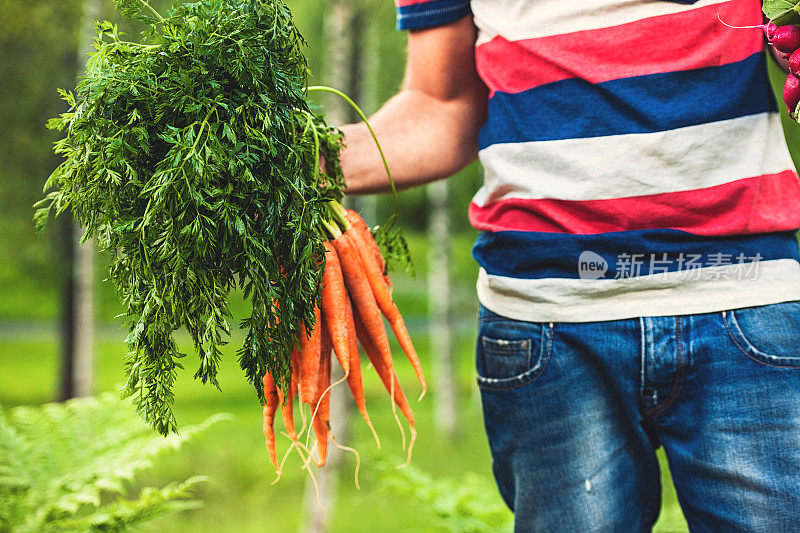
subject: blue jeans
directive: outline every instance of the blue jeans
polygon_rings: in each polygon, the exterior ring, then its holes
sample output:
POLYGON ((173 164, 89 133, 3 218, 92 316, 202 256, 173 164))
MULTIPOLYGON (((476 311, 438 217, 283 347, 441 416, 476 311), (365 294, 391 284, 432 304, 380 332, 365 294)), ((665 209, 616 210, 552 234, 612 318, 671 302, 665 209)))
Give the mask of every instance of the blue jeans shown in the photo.
POLYGON ((663 444, 683 512, 692 531, 800 531, 800 301, 702 315, 655 317, 588 323, 531 323, 508 319, 481 307, 477 353, 477 372, 495 477, 500 493, 515 514, 515 531, 577 532, 592 531, 650 531, 660 509, 660 474, 654 449, 663 444))

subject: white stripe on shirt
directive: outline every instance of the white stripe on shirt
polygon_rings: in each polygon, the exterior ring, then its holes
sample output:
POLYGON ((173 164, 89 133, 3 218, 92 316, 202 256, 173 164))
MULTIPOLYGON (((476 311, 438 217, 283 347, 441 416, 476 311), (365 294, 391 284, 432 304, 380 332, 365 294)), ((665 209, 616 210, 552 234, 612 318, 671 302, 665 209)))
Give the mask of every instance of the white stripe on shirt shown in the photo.
POLYGON ((523 199, 601 200, 703 189, 747 178, 777 173, 795 168, 782 137, 783 131, 778 113, 765 113, 661 132, 589 138, 490 145, 479 153, 485 172, 485 183, 473 199, 478 206, 508 198, 523 199))
POLYGON ((481 303, 494 312, 512 319, 535 322, 589 322, 599 320, 616 320, 636 317, 695 314, 800 300, 800 264, 792 258, 760 262, 755 279, 737 279, 736 272, 740 265, 728 265, 698 269, 701 274, 698 279, 690 279, 686 270, 613 280, 591 280, 554 278, 536 279, 521 279, 488 275, 484 269, 480 270, 477 285, 478 296, 481 303), (734 279, 713 279, 731 275, 734 279))

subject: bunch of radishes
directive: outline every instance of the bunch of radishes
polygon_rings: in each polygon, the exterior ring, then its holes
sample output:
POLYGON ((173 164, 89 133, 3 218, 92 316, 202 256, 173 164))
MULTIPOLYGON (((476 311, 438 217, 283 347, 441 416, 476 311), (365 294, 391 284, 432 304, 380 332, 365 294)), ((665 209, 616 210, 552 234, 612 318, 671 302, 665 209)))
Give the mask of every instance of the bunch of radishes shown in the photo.
POLYGON ((798 105, 800 101, 800 26, 790 24, 778 25, 771 21, 765 24, 754 26, 746 26, 742 27, 732 26, 719 19, 726 26, 737 29, 759 29, 763 31, 770 45, 774 47, 780 57, 788 60, 789 72, 783 88, 783 98, 788 108, 790 116, 796 121, 798 120, 798 105))
POLYGON ((770 44, 777 50, 778 54, 788 60, 789 72, 783 88, 783 98, 788 108, 790 116, 796 120, 797 107, 800 102, 800 60, 800 27, 793 25, 778 26, 770 22, 761 26, 770 44))

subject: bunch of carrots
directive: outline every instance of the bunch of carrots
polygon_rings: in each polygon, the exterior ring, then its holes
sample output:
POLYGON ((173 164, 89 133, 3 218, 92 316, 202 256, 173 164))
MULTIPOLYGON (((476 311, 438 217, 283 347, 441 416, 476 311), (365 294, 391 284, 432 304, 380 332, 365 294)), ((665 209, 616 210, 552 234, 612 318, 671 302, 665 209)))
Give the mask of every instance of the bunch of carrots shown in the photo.
POLYGON ((321 468, 326 461, 329 440, 344 449, 352 450, 337 443, 331 431, 330 418, 330 389, 345 380, 359 411, 372 432, 380 449, 380 442, 366 408, 359 345, 389 393, 397 422, 403 432, 396 410, 400 410, 410 426, 409 461, 416 435, 414 416, 396 374, 384 321, 385 316, 413 368, 422 387, 421 399, 427 389, 420 362, 402 317, 392 298, 392 284, 386 272, 384 259, 368 227, 357 212, 345 209, 337 202, 331 202, 331 220, 323 222, 324 231, 328 239, 325 243, 325 267, 321 282, 321 302, 315 310, 315 326, 309 333, 301 324, 298 349, 293 351, 291 378, 288 390, 280 390, 269 372, 263 376, 266 403, 263 409, 263 430, 270 459, 280 476, 283 462, 278 463, 274 425, 276 414, 280 410, 287 435, 292 444, 284 457, 294 448, 304 457, 306 469, 310 461, 321 468), (294 418, 295 400, 310 407, 311 417, 305 445, 299 441, 306 423, 297 435, 294 418), (345 375, 338 382, 331 383, 332 351, 345 375), (309 451, 308 442, 312 429, 316 439, 317 458, 309 451))

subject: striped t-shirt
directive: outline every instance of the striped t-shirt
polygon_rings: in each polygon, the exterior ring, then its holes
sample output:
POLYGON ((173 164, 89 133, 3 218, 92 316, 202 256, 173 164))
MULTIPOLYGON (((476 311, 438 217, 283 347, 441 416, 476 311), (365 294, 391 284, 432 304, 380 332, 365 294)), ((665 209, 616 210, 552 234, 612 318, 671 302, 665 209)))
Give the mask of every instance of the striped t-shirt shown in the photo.
POLYGON ((478 30, 475 56, 478 72, 489 90, 488 118, 479 135, 479 153, 486 179, 469 207, 470 222, 481 231, 472 253, 480 265, 478 296, 484 306, 504 316, 527 321, 588 321, 710 312, 800 299, 800 261, 796 231, 800 226, 800 182, 790 159, 767 75, 762 32, 727 28, 720 20, 737 27, 761 23, 761 2, 755 0, 701 1, 633 0, 398 0, 398 28, 415 29, 439 25, 472 14, 478 30))

